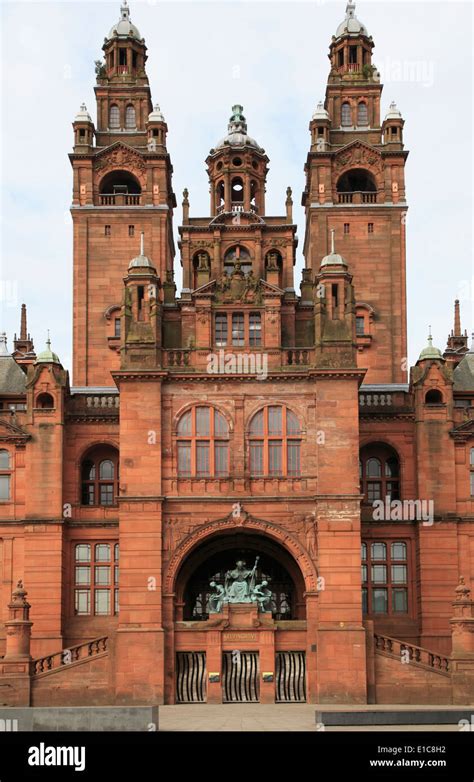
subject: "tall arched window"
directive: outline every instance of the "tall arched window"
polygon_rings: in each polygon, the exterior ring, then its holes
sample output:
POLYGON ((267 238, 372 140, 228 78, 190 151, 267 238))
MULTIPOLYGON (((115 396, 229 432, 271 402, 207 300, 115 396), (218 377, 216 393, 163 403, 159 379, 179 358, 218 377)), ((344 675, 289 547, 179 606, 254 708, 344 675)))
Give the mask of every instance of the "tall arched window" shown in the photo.
POLYGON ((280 477, 294 477, 300 475, 301 428, 298 420, 294 413, 284 406, 267 406, 255 414, 250 422, 249 435, 250 477, 261 477, 265 476, 280 477))
POLYGON ((235 246, 226 251, 224 258, 224 270, 227 275, 232 275, 236 269, 240 268, 240 270, 246 277, 252 269, 252 262, 248 250, 240 246, 235 246))
POLYGON ((7 501, 11 499, 11 457, 9 451, 5 449, 0 449, 0 501, 7 501))
POLYGON ((125 120, 125 129, 136 130, 136 120, 135 109, 133 105, 129 105, 126 107, 125 120))
POLYGON ((120 113, 119 108, 116 104, 111 104, 109 112, 109 129, 120 129, 120 113))
POLYGON ((94 448, 84 458, 81 465, 81 499, 82 505, 91 506, 109 506, 116 505, 118 494, 119 465, 118 452, 113 448, 107 446, 94 448))
POLYGON ((227 477, 229 473, 229 430, 227 422, 222 414, 212 407, 204 406, 195 406, 182 415, 178 422, 177 435, 178 476, 202 478, 206 477, 219 478, 227 477))
POLYGON ((352 116, 351 107, 349 102, 344 102, 341 107, 341 126, 352 126, 352 116))
POLYGON ((357 122, 358 126, 363 126, 368 125, 368 108, 366 103, 361 101, 358 105, 357 110, 357 122))
POLYGON ((399 499, 400 493, 399 459, 395 451, 390 447, 380 443, 376 443, 364 447, 361 451, 360 458, 360 468, 361 490, 365 498, 365 502, 370 503, 387 498, 391 500, 399 499))

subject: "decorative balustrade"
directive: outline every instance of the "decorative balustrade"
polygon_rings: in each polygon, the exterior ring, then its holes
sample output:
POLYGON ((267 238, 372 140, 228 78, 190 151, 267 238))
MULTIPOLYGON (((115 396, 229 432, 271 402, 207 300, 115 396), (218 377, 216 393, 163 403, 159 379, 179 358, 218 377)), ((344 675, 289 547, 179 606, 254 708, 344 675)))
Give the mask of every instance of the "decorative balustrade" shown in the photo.
POLYGON ((119 394, 102 393, 100 394, 87 394, 73 393, 67 404, 67 414, 73 416, 115 418, 119 415, 120 402, 120 398, 119 394))
MULTIPOLYGON (((244 206, 243 202, 232 202, 230 211, 234 213, 241 213, 247 211, 244 206)), ((226 211, 225 209, 225 205, 219 205, 217 208, 217 214, 220 214, 226 211)), ((257 213, 257 209, 255 205, 250 205, 249 211, 253 213, 257 213)))
POLYGON ((102 206, 137 206, 141 205, 141 194, 133 194, 117 193, 115 194, 101 194, 99 197, 99 204, 102 206))
POLYGON ((92 640, 42 657, 32 661, 32 675, 38 675, 49 671, 58 670, 72 663, 88 659, 104 653, 108 651, 108 637, 104 636, 92 640))
POLYGON ((286 364, 290 366, 294 366, 307 365, 310 363, 310 350, 303 348, 291 348, 285 350, 284 355, 286 359, 286 364))
POLYGON ((165 350, 164 353, 165 361, 165 365, 169 367, 182 367, 189 366, 190 360, 190 350, 183 350, 177 349, 175 350, 165 350))
POLYGON ((342 204, 346 204, 351 203, 360 204, 377 203, 377 193, 369 191, 353 191, 349 192, 338 192, 338 203, 342 204))
POLYGON ((418 665, 430 669, 435 672, 446 675, 450 675, 450 658, 428 650, 391 637, 374 634, 376 652, 392 656, 398 659, 402 659, 402 654, 405 658, 407 651, 410 664, 418 665))
POLYGON ((359 396, 359 407, 386 407, 392 405, 392 394, 386 393, 360 393, 359 396))

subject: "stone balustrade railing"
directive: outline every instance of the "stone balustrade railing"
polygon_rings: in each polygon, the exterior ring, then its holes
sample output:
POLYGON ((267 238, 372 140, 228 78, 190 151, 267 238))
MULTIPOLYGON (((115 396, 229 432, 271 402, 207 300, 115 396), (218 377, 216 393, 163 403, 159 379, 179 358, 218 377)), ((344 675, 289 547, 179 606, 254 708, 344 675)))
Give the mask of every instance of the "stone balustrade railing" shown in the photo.
POLYGON ((32 661, 32 675, 37 675, 51 671, 60 669, 69 664, 94 657, 108 651, 108 637, 104 636, 92 640, 39 658, 32 661))
POLYGON ((398 659, 403 659, 403 657, 407 657, 410 664, 417 665, 428 668, 437 673, 446 675, 450 675, 450 658, 431 651, 388 636, 374 634, 376 652, 388 655, 398 659))

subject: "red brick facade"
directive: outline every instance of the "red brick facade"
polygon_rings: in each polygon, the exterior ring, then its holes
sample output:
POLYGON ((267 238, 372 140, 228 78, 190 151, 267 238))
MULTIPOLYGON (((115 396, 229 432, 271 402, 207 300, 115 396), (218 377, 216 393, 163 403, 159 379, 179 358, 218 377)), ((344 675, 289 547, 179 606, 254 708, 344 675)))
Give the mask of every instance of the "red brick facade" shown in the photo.
POLYGON ((104 64, 97 67, 97 126, 83 106, 73 123, 74 327, 73 384, 50 347, 36 357, 23 310, 20 338, 0 355, 0 635, 0 704, 170 703, 193 700, 215 703, 231 700, 334 702, 469 702, 474 693, 474 621, 470 590, 474 569, 474 360, 461 329, 457 304, 454 328, 444 355, 430 344, 407 376, 405 214, 403 119, 393 104, 381 123, 381 83, 372 60, 373 42, 350 4, 330 48, 331 67, 325 102, 312 115, 303 204, 306 212, 305 267, 297 296, 294 269, 297 242, 290 188, 280 217, 264 212, 268 156, 248 132, 241 105, 233 107, 227 136, 212 149, 206 161, 211 193, 210 216, 193 217, 185 190, 179 244, 184 286, 178 297, 174 280, 172 167, 166 144, 167 125, 158 106, 153 109, 146 69, 146 46, 123 4, 120 19, 104 42, 104 64), (268 582, 271 598, 260 611, 256 600, 230 602, 212 611, 213 580, 222 585, 240 559, 250 568, 258 556, 255 579, 268 582))

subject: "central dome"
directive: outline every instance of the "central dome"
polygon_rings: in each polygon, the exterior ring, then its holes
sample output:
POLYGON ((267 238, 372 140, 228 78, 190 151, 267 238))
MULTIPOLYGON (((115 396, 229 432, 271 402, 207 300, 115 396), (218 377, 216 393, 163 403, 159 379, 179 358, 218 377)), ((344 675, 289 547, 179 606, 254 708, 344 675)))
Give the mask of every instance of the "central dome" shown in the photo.
POLYGON ((115 37, 132 37, 138 40, 143 40, 137 27, 130 22, 130 11, 126 1, 124 1, 121 7, 121 15, 120 19, 111 29, 108 36, 109 40, 115 37))
POLYGON ((229 121, 228 128, 228 134, 216 144, 215 151, 229 146, 234 147, 251 147, 263 153, 264 151, 255 140, 247 135, 247 125, 246 120, 243 114, 243 106, 237 104, 232 107, 232 114, 229 121))

